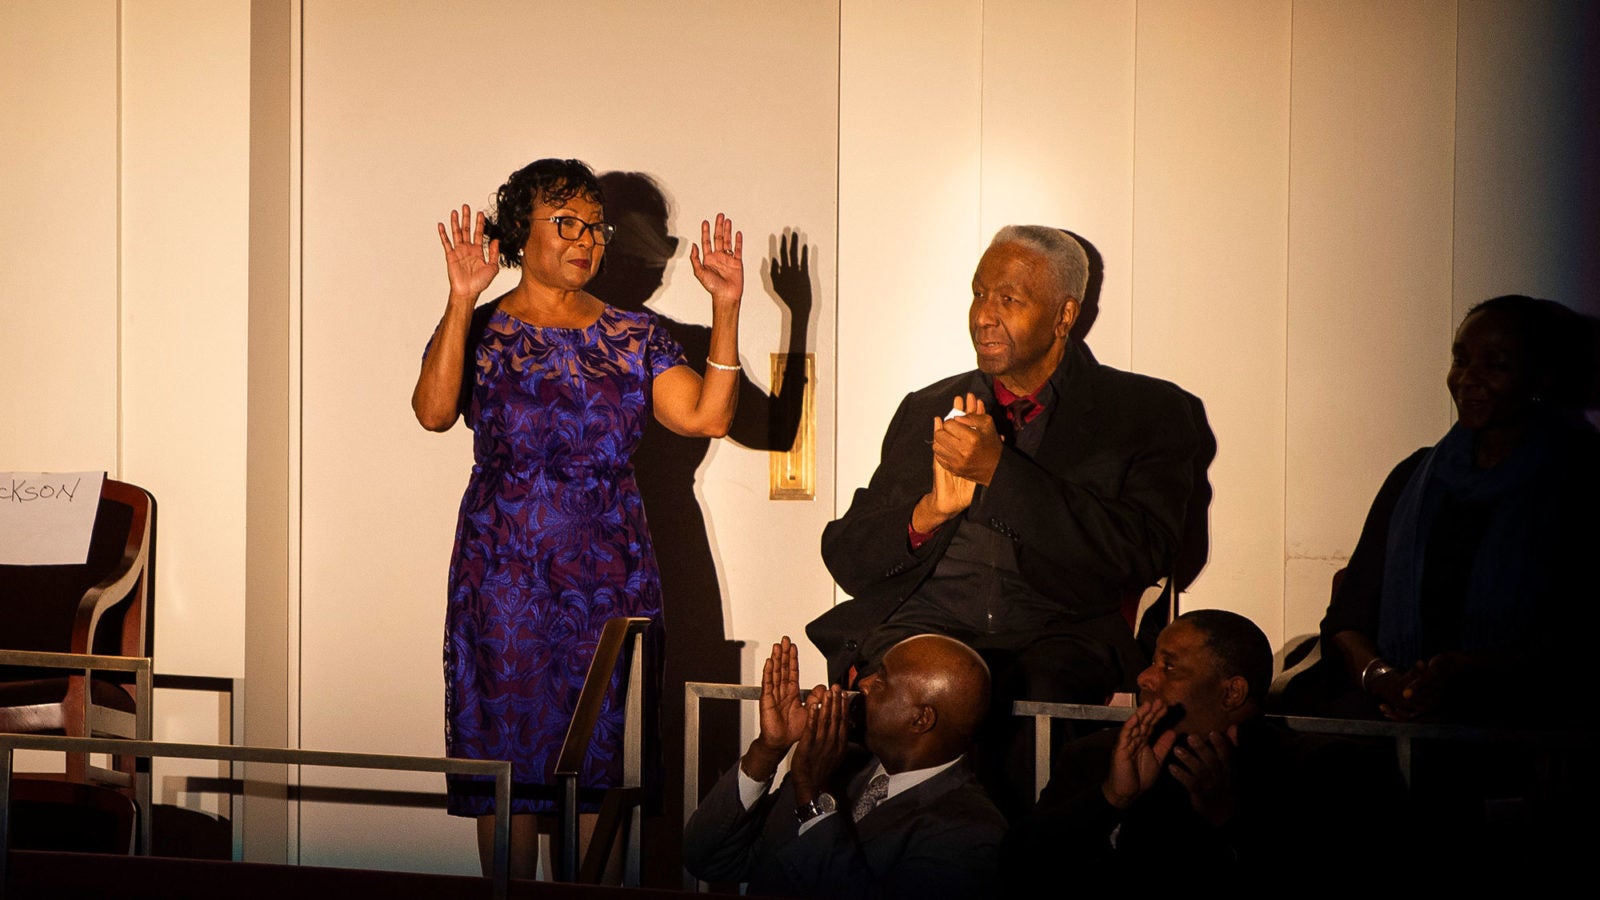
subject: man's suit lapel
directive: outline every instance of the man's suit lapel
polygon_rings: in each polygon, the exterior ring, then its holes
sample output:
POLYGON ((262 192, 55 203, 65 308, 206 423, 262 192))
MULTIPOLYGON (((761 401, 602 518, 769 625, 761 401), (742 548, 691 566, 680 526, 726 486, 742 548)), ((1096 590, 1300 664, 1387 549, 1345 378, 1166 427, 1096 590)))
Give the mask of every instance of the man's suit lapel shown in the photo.
MULTIPOLYGON (((991 415, 1000 415, 994 395, 991 379, 979 370, 973 370, 968 377, 965 386, 960 388, 961 394, 970 393, 983 401, 987 413, 991 415)), ((946 403, 954 399, 954 395, 949 398, 944 398, 946 403)), ((948 412, 950 407, 946 406, 944 411, 948 412)))
POLYGON ((1090 369, 1094 364, 1086 352, 1075 342, 1068 347, 1061 363, 1051 379, 1056 398, 1052 409, 1047 413, 1046 432, 1039 450, 1039 458, 1059 455, 1064 450, 1074 445, 1076 436, 1081 433, 1083 423, 1094 407, 1096 399, 1090 377, 1090 369))
MULTIPOLYGON (((859 840, 866 842, 882 834, 898 832, 901 823, 952 790, 960 786, 969 775, 965 762, 961 762, 908 790, 897 794, 881 803, 855 826, 859 840)), ((850 797, 851 806, 865 787, 870 768, 852 782, 850 797)))

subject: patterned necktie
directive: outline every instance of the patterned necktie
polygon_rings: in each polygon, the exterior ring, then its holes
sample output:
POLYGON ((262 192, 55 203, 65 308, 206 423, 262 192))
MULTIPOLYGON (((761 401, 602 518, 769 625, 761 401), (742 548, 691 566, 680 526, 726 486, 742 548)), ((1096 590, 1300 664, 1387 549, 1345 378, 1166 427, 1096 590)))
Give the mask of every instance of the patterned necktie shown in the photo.
POLYGON ((1013 402, 1005 407, 1008 418, 1012 425, 1013 433, 1019 433, 1027 422, 1029 416, 1039 405, 1028 397, 1017 397, 1013 402))
POLYGON ((852 811, 853 821, 858 822, 874 809, 887 795, 889 776, 884 773, 879 773, 870 780, 864 792, 856 802, 852 811))

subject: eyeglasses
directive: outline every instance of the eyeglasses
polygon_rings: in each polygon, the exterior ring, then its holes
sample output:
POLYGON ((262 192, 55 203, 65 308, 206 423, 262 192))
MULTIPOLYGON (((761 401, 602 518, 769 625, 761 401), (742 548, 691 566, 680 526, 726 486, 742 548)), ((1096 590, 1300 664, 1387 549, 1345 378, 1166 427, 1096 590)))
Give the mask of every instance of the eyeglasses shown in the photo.
POLYGON ((558 235, 564 240, 573 241, 580 240, 585 231, 592 233, 595 244, 603 246, 609 244, 615 233, 616 229, 614 225, 602 222, 588 223, 574 216, 556 216, 544 218, 538 218, 534 221, 548 221, 556 224, 558 235))

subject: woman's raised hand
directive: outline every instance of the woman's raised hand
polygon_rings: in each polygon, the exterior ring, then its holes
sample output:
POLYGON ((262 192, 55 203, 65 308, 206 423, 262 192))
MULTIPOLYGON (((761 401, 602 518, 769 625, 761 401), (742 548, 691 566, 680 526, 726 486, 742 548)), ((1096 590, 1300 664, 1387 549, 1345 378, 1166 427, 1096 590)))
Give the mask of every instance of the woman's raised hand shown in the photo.
POLYGON ((474 218, 469 206, 464 203, 459 211, 451 210, 448 231, 444 223, 438 223, 439 236, 444 249, 451 295, 455 298, 475 300, 490 284, 498 273, 499 240, 489 241, 486 249, 484 245, 485 215, 480 211, 474 218))
POLYGON ((733 231, 732 221, 719 212, 714 229, 710 222, 703 221, 700 243, 690 245, 690 260, 695 276, 716 302, 737 303, 742 296, 744 277, 742 259, 742 233, 733 231))

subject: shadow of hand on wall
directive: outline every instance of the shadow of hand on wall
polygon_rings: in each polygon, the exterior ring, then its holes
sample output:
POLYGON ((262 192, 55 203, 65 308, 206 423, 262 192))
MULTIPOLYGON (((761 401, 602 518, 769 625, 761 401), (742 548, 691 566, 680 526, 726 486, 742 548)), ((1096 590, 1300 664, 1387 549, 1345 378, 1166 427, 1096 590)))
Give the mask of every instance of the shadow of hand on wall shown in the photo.
POLYGON ((781 340, 784 351, 796 364, 785 367, 780 381, 767 393, 741 373, 739 408, 729 436, 744 446, 759 450, 786 451, 793 447, 801 422, 806 369, 803 363, 814 296, 809 262, 810 250, 799 231, 786 228, 782 235, 773 235, 769 242, 770 264, 762 270, 765 287, 785 309, 781 340))
MULTIPOLYGON (((647 834, 648 884, 679 885, 677 824, 682 822, 683 686, 686 681, 737 683, 742 679, 739 645, 726 639, 720 587, 705 520, 695 489, 696 473, 709 452, 710 439, 682 437, 652 421, 634 457, 635 474, 643 499, 660 570, 667 635, 659 734, 664 780, 664 812, 647 834)), ((611 306, 639 311, 662 289, 681 241, 668 232, 669 206, 662 188, 646 174, 634 172, 610 172, 600 175, 607 220, 618 228, 589 291, 611 306)), ((793 364, 770 393, 741 372, 738 409, 729 436, 747 448, 789 450, 800 425, 805 366, 793 364)), ((782 343, 789 354, 805 353, 814 295, 809 266, 810 250, 797 230, 770 239, 771 263, 760 268, 765 286, 786 310, 782 343)), ((738 704, 708 704, 702 714, 701 785, 710 785, 738 751, 738 704)), ((683 348, 690 367, 703 372, 710 345, 710 327, 681 322, 652 309, 683 348)), ((755 264, 746 258, 746 305, 752 301, 755 264)), ((748 351, 741 353, 741 362, 752 359, 748 351)))

